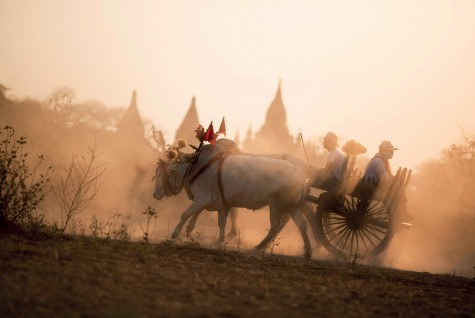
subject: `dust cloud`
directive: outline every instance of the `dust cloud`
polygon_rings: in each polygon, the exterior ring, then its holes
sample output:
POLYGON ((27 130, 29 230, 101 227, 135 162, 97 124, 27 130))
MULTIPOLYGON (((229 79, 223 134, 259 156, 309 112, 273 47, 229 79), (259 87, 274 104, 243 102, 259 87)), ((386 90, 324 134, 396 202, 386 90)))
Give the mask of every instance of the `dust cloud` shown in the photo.
POLYGON ((473 237, 473 230, 475 226, 475 196, 473 180, 474 164, 473 155, 462 162, 442 156, 443 158, 424 163, 416 172, 407 193, 409 213, 414 217, 412 228, 397 234, 386 254, 385 264, 398 268, 439 273, 448 273, 462 276, 473 277, 475 273, 475 241, 473 237))
MULTIPOLYGON (((95 164, 107 168, 96 195, 87 208, 72 219, 67 229, 68 233, 91 235, 93 231, 93 220, 99 220, 109 235, 119 226, 124 224, 132 240, 142 240, 146 231, 151 242, 159 242, 169 238, 182 213, 191 202, 183 191, 177 196, 159 202, 152 197, 154 184, 153 180, 158 159, 162 155, 150 135, 150 128, 144 125, 137 108, 137 98, 134 91, 129 107, 125 110, 111 110, 96 103, 74 103, 60 99, 43 101, 8 99, 3 92, 0 101, 0 124, 13 126, 18 136, 23 135, 28 137, 28 150, 35 155, 43 154, 47 165, 53 166, 52 183, 57 185, 70 166, 72 158, 85 159, 87 164, 89 149, 95 149, 97 155, 95 164), (147 228, 147 206, 156 210, 157 214, 147 228), (85 114, 96 121, 81 121, 85 114), (84 113, 78 117, 78 110, 84 113)), ((412 227, 396 234, 390 246, 375 260, 361 262, 400 269, 471 276, 475 275, 475 241, 472 236, 475 225, 475 196, 473 180, 473 157, 469 172, 460 170, 455 161, 446 156, 432 161, 415 169, 407 192, 409 212, 414 218, 412 227)), ((326 156, 319 141, 306 141, 306 154, 302 149, 300 141, 286 130, 285 118, 276 121, 270 118, 257 133, 248 132, 245 141, 237 141, 242 152, 274 154, 286 153, 320 167, 324 165, 326 156), (272 122, 283 125, 279 127, 272 126, 272 122)), ((264 208, 254 211, 238 209, 238 237, 226 243, 226 249, 251 249, 264 238, 270 225, 268 208, 264 208)), ((303 242, 297 228, 291 220, 268 248, 268 252, 285 255, 303 255, 303 242)), ((218 236, 217 213, 205 211, 200 216, 192 236, 180 238, 181 242, 197 242, 203 246, 212 247, 218 236)), ((53 191, 49 192, 43 203, 40 211, 50 223, 64 224, 65 216, 57 202, 53 191)), ((316 247, 312 256, 316 259, 332 259, 322 247, 316 247)), ((361 172, 369 158, 361 155, 356 164, 361 172)), ((277 96, 270 108, 275 115, 277 96)), ((227 226, 228 232, 231 224, 228 219, 227 226)), ((199 144, 194 140, 186 140, 191 143, 199 144)), ((309 237, 314 237, 309 228, 309 237)), ((191 133, 196 127, 189 127, 191 133)))

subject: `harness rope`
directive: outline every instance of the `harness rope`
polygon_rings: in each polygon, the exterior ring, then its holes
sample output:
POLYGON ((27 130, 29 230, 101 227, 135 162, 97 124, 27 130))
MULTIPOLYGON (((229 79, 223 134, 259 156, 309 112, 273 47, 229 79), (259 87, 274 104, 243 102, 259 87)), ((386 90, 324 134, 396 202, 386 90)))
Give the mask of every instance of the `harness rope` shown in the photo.
POLYGON ((160 171, 162 176, 162 180, 164 188, 164 191, 167 196, 175 195, 177 194, 176 192, 172 190, 172 187, 170 183, 169 177, 166 170, 166 166, 162 164, 159 164, 160 171))
POLYGON ((224 196, 224 193, 222 181, 222 168, 224 161, 226 158, 226 156, 223 156, 222 160, 219 161, 218 166, 217 176, 218 186, 220 193, 221 198, 223 203, 226 207, 229 207, 226 200, 224 196))
MULTIPOLYGON (((201 167, 199 171, 191 177, 190 181, 190 185, 204 172, 215 162, 224 158, 225 158, 224 152, 221 152, 214 157, 207 163, 202 167, 201 167)), ((190 172, 191 174, 191 171, 190 172)))
POLYGON ((221 199, 223 203, 227 208, 228 206, 227 202, 224 195, 224 193, 222 179, 222 166, 226 157, 227 157, 227 153, 225 152, 221 152, 214 157, 209 161, 202 167, 200 169, 197 173, 192 176, 189 182, 190 187, 192 183, 214 163, 219 160, 219 163, 217 173, 217 177, 218 187, 220 194, 221 199))
MULTIPOLYGON (((217 173, 217 181, 221 199, 224 205, 228 207, 224 194, 222 179, 222 168, 224 161, 228 154, 225 152, 221 152, 207 162, 204 166, 199 169, 199 171, 190 178, 185 178, 191 173, 193 169, 194 163, 190 163, 182 179, 182 183, 190 199, 194 199, 190 188, 193 182, 213 164, 217 161, 219 161, 217 173)), ((167 196, 177 195, 177 192, 173 190, 170 181, 166 168, 166 164, 159 164, 159 168, 161 173, 164 191, 167 196)), ((175 184, 176 182, 176 176, 175 178, 175 184)))

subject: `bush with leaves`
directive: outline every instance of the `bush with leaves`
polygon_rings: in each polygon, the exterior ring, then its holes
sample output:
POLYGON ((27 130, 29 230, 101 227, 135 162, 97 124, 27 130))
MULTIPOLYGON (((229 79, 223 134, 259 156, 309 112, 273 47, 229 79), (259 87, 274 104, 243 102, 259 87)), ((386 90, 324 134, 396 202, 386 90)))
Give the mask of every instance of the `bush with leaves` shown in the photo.
POLYGON ((38 220, 33 213, 44 198, 46 192, 49 188, 49 180, 48 176, 52 169, 51 166, 47 168, 44 173, 41 173, 41 165, 44 159, 42 155, 36 158, 29 167, 28 154, 26 150, 27 138, 22 136, 16 139, 14 127, 6 126, 0 130, 0 228, 12 225, 18 225, 23 226, 29 224, 38 220))

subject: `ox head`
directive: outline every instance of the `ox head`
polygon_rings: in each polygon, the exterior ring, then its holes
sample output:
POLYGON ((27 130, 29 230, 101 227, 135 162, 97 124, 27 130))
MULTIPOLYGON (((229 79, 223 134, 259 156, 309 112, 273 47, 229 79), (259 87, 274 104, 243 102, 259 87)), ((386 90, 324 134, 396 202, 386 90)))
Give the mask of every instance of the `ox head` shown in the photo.
POLYGON ((157 166, 155 180, 155 189, 153 195, 155 199, 159 200, 167 197, 174 196, 181 192, 183 185, 183 164, 172 163, 159 159, 159 162, 157 166))

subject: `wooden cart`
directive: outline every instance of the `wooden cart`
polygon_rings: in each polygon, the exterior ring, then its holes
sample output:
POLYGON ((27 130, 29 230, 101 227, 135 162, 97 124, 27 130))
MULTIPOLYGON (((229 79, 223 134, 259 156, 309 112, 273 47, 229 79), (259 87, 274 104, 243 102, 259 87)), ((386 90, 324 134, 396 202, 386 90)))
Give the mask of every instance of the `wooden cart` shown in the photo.
POLYGON ((354 167, 356 156, 346 156, 341 183, 330 190, 320 189, 325 191, 317 197, 308 193, 305 200, 317 204, 315 216, 317 238, 322 244, 333 256, 346 259, 369 258, 376 256, 387 248, 395 232, 404 227, 411 226, 402 219, 407 215, 405 190, 411 177, 411 171, 406 168, 399 168, 391 183, 385 188, 378 187, 370 180, 364 180, 354 167))

